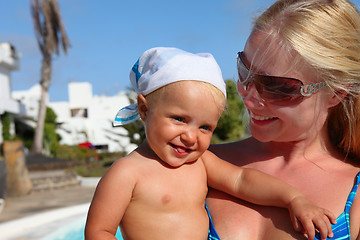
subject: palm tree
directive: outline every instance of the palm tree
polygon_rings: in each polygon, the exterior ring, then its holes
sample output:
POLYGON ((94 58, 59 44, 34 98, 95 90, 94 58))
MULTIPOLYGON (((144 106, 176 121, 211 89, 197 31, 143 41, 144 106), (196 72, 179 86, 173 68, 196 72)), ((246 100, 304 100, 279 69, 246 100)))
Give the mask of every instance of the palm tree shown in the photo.
POLYGON ((55 52, 59 56, 59 45, 61 44, 64 53, 67 54, 67 48, 70 47, 70 43, 61 20, 59 5, 58 6, 57 0, 37 0, 31 0, 31 10, 34 26, 36 38, 40 48, 42 55, 41 80, 40 79, 41 91, 41 96, 39 106, 38 118, 32 146, 31 153, 36 154, 42 154, 43 150, 43 141, 44 125, 46 109, 46 101, 48 98, 48 90, 51 82, 52 64, 52 56, 55 52))

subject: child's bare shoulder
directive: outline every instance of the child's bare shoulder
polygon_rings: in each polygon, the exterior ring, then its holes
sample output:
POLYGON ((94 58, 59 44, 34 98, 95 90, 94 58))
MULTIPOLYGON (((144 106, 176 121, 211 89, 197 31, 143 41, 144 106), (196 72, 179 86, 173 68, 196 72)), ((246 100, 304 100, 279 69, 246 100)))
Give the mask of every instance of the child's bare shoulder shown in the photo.
POLYGON ((112 164, 115 165, 134 166, 132 165, 136 166, 136 163, 137 165, 140 160, 141 162, 144 157, 143 157, 139 154, 137 150, 134 150, 134 151, 127 155, 117 160, 112 164))
POLYGON ((115 161, 111 166, 103 177, 103 178, 108 179, 112 181, 117 181, 121 180, 122 181, 125 179, 132 179, 135 181, 139 171, 139 168, 141 165, 142 160, 140 155, 135 151, 128 155, 121 158, 115 161))
POLYGON ((220 158, 212 152, 208 150, 206 150, 202 155, 200 158, 203 162, 208 161, 216 160, 220 160, 220 158))

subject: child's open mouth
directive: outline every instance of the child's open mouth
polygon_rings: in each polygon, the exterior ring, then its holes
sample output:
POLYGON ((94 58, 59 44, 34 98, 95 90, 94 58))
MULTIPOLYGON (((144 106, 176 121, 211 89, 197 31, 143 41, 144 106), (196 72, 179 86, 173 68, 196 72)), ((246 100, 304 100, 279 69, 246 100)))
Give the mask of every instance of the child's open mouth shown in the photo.
POLYGON ((183 156, 189 154, 192 150, 187 148, 175 145, 171 143, 170 144, 170 145, 174 150, 177 154, 183 156))

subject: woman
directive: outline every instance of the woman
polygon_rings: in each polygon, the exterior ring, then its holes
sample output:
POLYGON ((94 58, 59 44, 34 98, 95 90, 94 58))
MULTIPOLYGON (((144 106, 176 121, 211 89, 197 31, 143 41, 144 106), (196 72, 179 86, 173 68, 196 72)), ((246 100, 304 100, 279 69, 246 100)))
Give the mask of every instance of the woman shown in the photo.
MULTIPOLYGON (((239 79, 237 83, 238 91, 242 98, 250 116, 249 128, 253 137, 245 140, 228 144, 212 146, 211 150, 220 157, 236 165, 260 170, 277 177, 297 188, 316 204, 333 212, 338 217, 337 224, 333 227, 334 239, 350 239, 360 239, 360 193, 356 194, 359 169, 355 163, 359 163, 360 153, 360 101, 358 97, 360 90, 360 14, 354 5, 346 0, 278 0, 257 19, 243 51, 237 55, 239 79)), ((223 193, 211 189, 207 201, 216 230, 222 240, 264 240, 303 239, 302 234, 295 231, 286 211, 278 208, 259 206, 235 199, 223 193)))

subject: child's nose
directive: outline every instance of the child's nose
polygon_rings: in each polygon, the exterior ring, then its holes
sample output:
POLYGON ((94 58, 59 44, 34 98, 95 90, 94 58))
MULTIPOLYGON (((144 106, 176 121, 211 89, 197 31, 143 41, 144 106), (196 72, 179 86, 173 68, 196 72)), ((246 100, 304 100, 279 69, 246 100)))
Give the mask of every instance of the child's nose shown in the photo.
POLYGON ((183 144, 189 145, 193 145, 196 141, 196 133, 194 129, 190 128, 189 129, 185 129, 187 130, 185 131, 181 134, 181 140, 185 143, 183 144))

